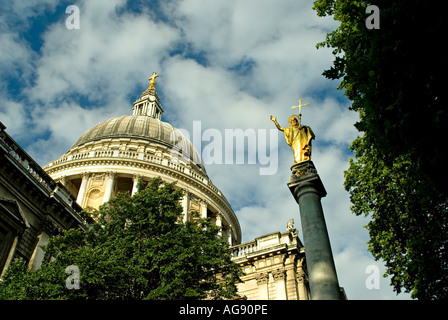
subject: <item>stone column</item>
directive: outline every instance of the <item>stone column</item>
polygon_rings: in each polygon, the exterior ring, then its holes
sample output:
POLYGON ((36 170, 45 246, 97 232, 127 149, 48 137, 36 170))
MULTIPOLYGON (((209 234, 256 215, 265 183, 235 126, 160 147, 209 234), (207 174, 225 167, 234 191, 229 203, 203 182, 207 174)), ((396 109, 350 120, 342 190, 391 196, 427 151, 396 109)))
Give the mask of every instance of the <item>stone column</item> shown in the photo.
POLYGON ((38 237, 38 242, 36 245, 28 264, 28 269, 34 271, 40 268, 42 262, 45 255, 45 252, 42 247, 49 243, 48 242, 51 236, 58 234, 59 230, 51 220, 48 217, 40 222, 40 233, 38 237))
POLYGON ((298 285, 298 293, 299 297, 298 300, 308 300, 308 296, 306 288, 307 277, 306 274, 303 269, 302 266, 299 266, 297 270, 297 275, 296 273, 298 285))
POLYGON ((286 289, 286 295, 288 300, 299 300, 299 292, 296 279, 296 255, 292 255, 287 254, 289 255, 285 255, 284 262, 285 277, 286 289))
POLYGON ((19 236, 15 236, 11 247, 10 249, 6 260, 2 271, 1 272, 0 277, 3 277, 8 268, 12 261, 14 257, 15 252, 19 238, 19 236))
POLYGON ((80 188, 78 192, 77 198, 76 202, 81 206, 83 205, 83 201, 85 196, 86 189, 88 184, 89 176, 90 178, 90 173, 83 173, 82 176, 82 180, 80 188))
POLYGON ((269 276, 267 273, 258 273, 255 277, 257 281, 258 292, 258 296, 257 299, 260 300, 269 300, 268 286, 268 282, 269 276))
POLYGON ((107 202, 111 199, 113 192, 115 184, 115 182, 117 174, 114 172, 110 172, 106 174, 106 186, 103 199, 103 204, 107 202))
POLYGON ((285 271, 282 269, 276 269, 272 271, 272 273, 276 290, 276 300, 288 300, 287 291, 285 280, 285 271))
POLYGON ((229 225, 228 230, 228 242, 230 246, 234 245, 232 243, 232 237, 233 229, 231 225, 229 225))
POLYGON ((201 200, 200 203, 200 215, 202 219, 208 218, 207 217, 207 202, 203 200, 201 200))
POLYGON ((313 161, 305 161, 291 166, 292 174, 288 186, 295 199, 299 205, 306 260, 311 296, 311 300, 337 300, 341 299, 340 290, 334 262, 322 207, 320 199, 326 195, 325 189, 312 162, 313 161))
POLYGON ((184 196, 182 199, 182 203, 181 203, 183 210, 183 221, 184 223, 189 220, 188 219, 189 204, 190 200, 190 194, 189 192, 184 190, 185 195, 184 196))
POLYGON ((131 195, 132 197, 138 190, 138 184, 142 177, 141 175, 133 175, 133 185, 131 195))
MULTIPOLYGON (((222 228, 222 213, 218 212, 216 216, 216 226, 218 226, 222 228)), ((220 236, 222 236, 222 229, 221 229, 218 234, 220 236)))
POLYGON ((31 257, 28 265, 29 269, 33 271, 37 270, 41 266, 45 253, 41 246, 47 245, 50 238, 46 231, 42 231, 40 235, 38 237, 38 242, 35 248, 31 257))

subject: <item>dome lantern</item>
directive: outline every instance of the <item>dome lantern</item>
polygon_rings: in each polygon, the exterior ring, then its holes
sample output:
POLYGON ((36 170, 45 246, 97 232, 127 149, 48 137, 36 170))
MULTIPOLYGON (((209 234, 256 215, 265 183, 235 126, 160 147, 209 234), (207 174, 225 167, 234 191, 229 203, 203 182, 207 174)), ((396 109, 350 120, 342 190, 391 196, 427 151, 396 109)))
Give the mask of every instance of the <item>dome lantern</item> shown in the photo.
POLYGON ((139 99, 134 102, 133 115, 144 115, 160 120, 163 112, 163 109, 159 102, 159 98, 157 93, 155 89, 156 83, 155 79, 160 75, 154 72, 148 79, 149 81, 149 86, 141 95, 139 99))

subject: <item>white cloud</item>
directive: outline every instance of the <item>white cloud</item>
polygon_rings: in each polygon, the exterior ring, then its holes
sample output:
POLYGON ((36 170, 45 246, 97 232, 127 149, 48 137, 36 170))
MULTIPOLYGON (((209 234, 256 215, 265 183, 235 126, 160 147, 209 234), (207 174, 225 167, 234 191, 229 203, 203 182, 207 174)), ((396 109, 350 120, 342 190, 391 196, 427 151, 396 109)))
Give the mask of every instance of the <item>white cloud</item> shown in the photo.
POLYGON ((172 6, 171 15, 183 33, 185 39, 190 45, 192 51, 200 53, 206 57, 206 65, 227 68, 237 67, 247 62, 251 66, 247 72, 235 72, 232 77, 239 81, 238 86, 256 96, 261 95, 277 108, 282 104, 296 101, 297 96, 311 90, 315 90, 316 86, 323 87, 328 85, 321 75, 322 71, 330 65, 331 58, 329 50, 322 49, 318 51, 315 48, 316 43, 323 40, 322 36, 335 24, 333 20, 317 18, 311 9, 312 1, 284 1, 280 2, 264 1, 216 1, 212 7, 200 1, 181 1, 172 6))
POLYGON ((2 98, 0 98, 0 121, 7 127, 7 131, 14 139, 18 139, 26 135, 27 135, 27 125, 28 123, 25 109, 23 105, 19 103, 2 98))
POLYGON ((4 29, 0 26, 0 47, 0 69, 2 73, 1 79, 6 75, 17 78, 23 81, 30 76, 32 54, 26 43, 15 34, 4 29))
POLYGON ((45 43, 42 50, 42 56, 38 62, 36 86, 29 92, 32 96, 45 102, 50 102, 58 99, 62 96, 75 93, 85 96, 94 101, 104 101, 111 102, 118 97, 126 96, 139 83, 146 78, 150 68, 159 68, 160 61, 177 37, 177 32, 170 27, 153 21, 144 15, 124 14, 118 15, 116 11, 125 1, 86 1, 80 7, 81 26, 79 30, 67 29, 62 21, 49 27, 44 37, 45 43))
POLYGON ((266 127, 263 123, 269 124, 266 101, 258 99, 240 90, 238 81, 233 77, 231 72, 221 67, 205 67, 192 60, 175 57, 164 62, 165 69, 164 80, 167 85, 164 90, 168 103, 174 108, 168 111, 178 116, 178 125, 190 127, 193 120, 204 119, 203 126, 221 129, 228 128, 256 128, 260 126, 266 127))
POLYGON ((8 133, 18 138, 27 136, 27 126, 29 122, 26 105, 19 100, 21 99, 9 92, 9 87, 11 82, 15 82, 20 85, 26 85, 30 83, 33 68, 32 61, 33 55, 30 51, 29 47, 25 41, 17 34, 8 30, 6 21, 0 21, 0 89, 1 93, 0 98, 0 119, 7 127, 8 133))

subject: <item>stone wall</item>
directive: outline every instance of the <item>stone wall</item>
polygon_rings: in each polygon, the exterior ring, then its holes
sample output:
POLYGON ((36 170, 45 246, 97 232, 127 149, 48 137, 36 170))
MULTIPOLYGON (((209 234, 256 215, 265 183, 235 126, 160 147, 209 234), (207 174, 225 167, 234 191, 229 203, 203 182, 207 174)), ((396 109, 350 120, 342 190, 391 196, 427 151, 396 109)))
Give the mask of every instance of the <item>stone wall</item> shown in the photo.
POLYGON ((241 278, 242 282, 238 284, 238 292, 241 297, 250 300, 309 300, 309 292, 306 271, 304 249, 294 229, 290 232, 282 233, 278 232, 262 236, 257 238, 253 241, 236 246, 231 247, 232 260, 241 266, 244 274, 241 278))

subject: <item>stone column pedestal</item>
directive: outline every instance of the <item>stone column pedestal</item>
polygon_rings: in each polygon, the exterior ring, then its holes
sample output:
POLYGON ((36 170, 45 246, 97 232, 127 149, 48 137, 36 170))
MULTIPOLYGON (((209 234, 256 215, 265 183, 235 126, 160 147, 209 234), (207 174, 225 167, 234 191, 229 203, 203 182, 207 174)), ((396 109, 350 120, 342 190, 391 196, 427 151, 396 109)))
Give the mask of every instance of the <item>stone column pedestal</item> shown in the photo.
POLYGON ((311 160, 292 165, 292 173, 288 186, 299 206, 300 210, 301 221, 309 283, 311 296, 311 300, 337 300, 341 299, 341 295, 331 248, 321 203, 321 198, 325 196, 326 192, 322 182, 311 160))

